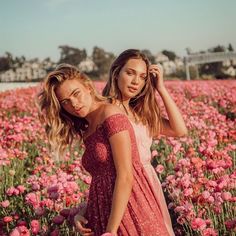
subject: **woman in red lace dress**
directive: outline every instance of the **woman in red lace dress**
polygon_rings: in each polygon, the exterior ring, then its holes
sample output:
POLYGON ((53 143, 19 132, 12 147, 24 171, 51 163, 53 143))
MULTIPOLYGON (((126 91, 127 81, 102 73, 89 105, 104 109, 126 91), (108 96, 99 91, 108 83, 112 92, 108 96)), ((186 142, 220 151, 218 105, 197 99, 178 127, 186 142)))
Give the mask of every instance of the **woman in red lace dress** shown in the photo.
MULTIPOLYGON (((82 164, 92 177, 85 217, 88 221, 87 227, 90 228, 95 236, 99 236, 107 232, 113 235, 132 236, 145 235, 149 235, 153 236, 158 235, 165 236, 169 235, 165 226, 158 203, 155 198, 152 186, 140 162, 137 146, 133 129, 126 115, 123 114, 118 107, 107 103, 105 99, 97 94, 90 80, 83 74, 78 71, 75 67, 67 65, 61 65, 46 77, 44 89, 40 95, 40 106, 44 114, 45 121, 47 122, 47 132, 51 146, 55 150, 60 154, 64 152, 66 147, 71 143, 77 133, 83 139, 85 146, 85 150, 82 160, 82 164)), ((89 232, 83 235, 93 235, 89 232)))

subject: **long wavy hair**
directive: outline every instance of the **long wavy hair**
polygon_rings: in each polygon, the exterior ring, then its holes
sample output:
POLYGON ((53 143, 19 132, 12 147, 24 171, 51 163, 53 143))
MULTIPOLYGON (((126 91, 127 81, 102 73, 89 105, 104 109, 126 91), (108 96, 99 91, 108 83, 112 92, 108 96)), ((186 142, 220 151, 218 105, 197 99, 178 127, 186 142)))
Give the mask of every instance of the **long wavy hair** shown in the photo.
MULTIPOLYGON (((134 112, 138 117, 143 124, 143 125, 147 126, 150 134, 153 137, 159 134, 162 127, 160 110, 157 102, 156 97, 155 87, 156 79, 151 77, 149 73, 148 74, 145 84, 142 90, 134 97, 130 99, 129 105, 134 112)), ((148 72, 150 63, 146 55, 139 50, 135 49, 128 49, 121 53, 115 60, 112 64, 110 69, 108 81, 104 89, 102 94, 107 97, 113 102, 122 99, 122 93, 118 86, 118 80, 119 74, 121 70, 130 59, 140 59, 144 61, 146 65, 148 72)))
POLYGON ((49 142, 49 147, 52 152, 53 156, 57 159, 61 159, 64 154, 67 147, 71 147, 74 138, 76 135, 80 141, 84 133, 83 132, 87 129, 88 124, 85 118, 76 117, 67 112, 60 104, 57 98, 55 91, 64 81, 69 80, 76 79, 80 82, 86 87, 90 89, 95 101, 102 101, 106 99, 98 94, 92 82, 86 75, 82 73, 75 67, 71 65, 67 64, 61 64, 53 71, 48 74, 44 81, 42 91, 38 94, 37 98, 39 110, 39 115, 41 122, 45 123, 45 128, 46 132, 49 142))

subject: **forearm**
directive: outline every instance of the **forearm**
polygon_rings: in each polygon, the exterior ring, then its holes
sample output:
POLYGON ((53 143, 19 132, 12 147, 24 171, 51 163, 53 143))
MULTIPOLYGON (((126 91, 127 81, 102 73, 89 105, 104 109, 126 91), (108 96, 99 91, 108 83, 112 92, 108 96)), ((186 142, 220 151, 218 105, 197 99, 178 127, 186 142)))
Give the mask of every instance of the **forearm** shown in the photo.
POLYGON ((116 180, 113 194, 112 205, 111 211, 107 226, 106 232, 116 233, 120 224, 127 206, 127 205, 132 189, 133 178, 131 177, 125 178, 121 178, 117 177, 116 180))
POLYGON ((162 89, 158 91, 163 101, 165 108, 167 112, 168 117, 170 124, 170 126, 176 136, 182 136, 187 134, 187 129, 184 121, 180 111, 179 110, 177 106, 165 87, 162 88, 162 89))

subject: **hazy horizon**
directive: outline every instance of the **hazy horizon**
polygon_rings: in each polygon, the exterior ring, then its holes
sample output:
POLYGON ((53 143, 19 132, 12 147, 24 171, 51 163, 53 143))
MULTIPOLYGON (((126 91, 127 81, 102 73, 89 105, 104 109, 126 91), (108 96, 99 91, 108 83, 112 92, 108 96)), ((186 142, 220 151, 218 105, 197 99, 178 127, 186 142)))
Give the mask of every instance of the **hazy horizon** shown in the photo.
POLYGON ((2 2, 0 6, 0 26, 1 30, 0 45, 0 56, 4 55, 8 50, 14 56, 24 56, 28 59, 39 57, 41 59, 49 57, 56 61, 59 59, 60 54, 59 45, 66 45, 82 49, 85 48, 88 54, 90 55, 94 46, 102 47, 104 50, 117 54, 128 48, 148 49, 154 54, 166 49, 175 52, 178 56, 182 56, 186 55, 186 48, 189 47, 194 51, 206 50, 211 47, 219 45, 226 46, 230 43, 236 49, 236 32, 234 25, 236 21, 236 1, 230 0, 225 1, 217 0, 201 0, 197 1, 191 0, 185 0, 177 1, 171 0, 161 1, 157 0, 141 1, 137 1, 131 0, 127 1, 103 0, 98 1, 86 0, 46 0, 38 1, 22 0, 20 1, 14 0, 2 2))

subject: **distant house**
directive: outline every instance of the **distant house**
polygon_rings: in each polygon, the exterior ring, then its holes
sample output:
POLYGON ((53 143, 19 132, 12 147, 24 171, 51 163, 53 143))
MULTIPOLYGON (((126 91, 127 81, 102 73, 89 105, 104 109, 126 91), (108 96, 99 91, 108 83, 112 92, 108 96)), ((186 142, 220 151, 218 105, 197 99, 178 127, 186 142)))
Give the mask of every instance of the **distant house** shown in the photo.
POLYGON ((224 73, 232 77, 235 77, 236 75, 236 68, 235 70, 233 66, 231 66, 229 67, 223 71, 224 73))
POLYGON ((168 62, 169 60, 169 58, 165 55, 163 53, 159 52, 160 53, 156 54, 155 58, 155 62, 158 63, 168 62))
POLYGON ((40 63, 38 59, 34 59, 34 60, 24 62, 22 66, 20 67, 15 66, 15 70, 11 69, 0 74, 0 81, 5 82, 14 82, 12 81, 18 82, 33 81, 38 80, 44 78, 47 74, 47 73, 51 68, 55 68, 56 64, 47 59, 41 62, 40 63))
POLYGON ((3 82, 11 82, 16 81, 16 77, 15 72, 11 69, 9 70, 8 70, 0 74, 0 81, 3 82))
POLYGON ((177 57, 174 61, 170 61, 168 57, 162 53, 160 51, 155 57, 155 59, 156 63, 160 63, 163 67, 164 73, 166 75, 170 75, 176 73, 177 69, 183 69, 184 65, 184 63, 182 59, 177 57))

